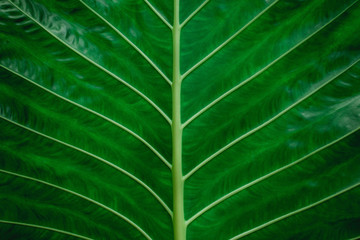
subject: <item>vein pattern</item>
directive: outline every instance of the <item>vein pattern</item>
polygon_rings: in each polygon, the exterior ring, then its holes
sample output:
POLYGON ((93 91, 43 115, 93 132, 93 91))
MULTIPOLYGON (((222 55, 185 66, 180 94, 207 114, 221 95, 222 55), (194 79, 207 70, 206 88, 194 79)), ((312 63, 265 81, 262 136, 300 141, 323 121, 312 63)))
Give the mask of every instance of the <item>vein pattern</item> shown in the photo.
POLYGON ((125 126, 107 117, 97 112, 82 105, 72 101, 38 84, 24 76, 0 64, 0 68, 1 67, 14 74, 22 78, 28 82, 55 96, 67 102, 95 115, 103 119, 120 128, 133 136, 140 141, 152 151, 170 170, 171 168, 171 164, 150 144, 143 138, 125 126))
POLYGON ((203 214, 222 202, 238 193, 250 187, 271 177, 285 170, 302 162, 312 156, 328 148, 344 139, 349 136, 360 130, 360 126, 358 128, 335 140, 315 150, 301 158, 296 160, 293 162, 287 165, 273 171, 259 178, 258 178, 251 182, 242 186, 227 194, 215 201, 210 204, 201 210, 189 219, 187 221, 187 225, 188 225, 199 217, 203 214))
POLYGON ((171 121, 169 117, 164 113, 162 109, 158 106, 150 99, 145 95, 137 89, 122 79, 112 72, 97 63, 76 49, 71 46, 60 38, 45 27, 39 22, 34 18, 10 0, 6 0, 10 3, 21 12, 39 26, 47 32, 53 37, 78 55, 86 60, 95 66, 123 84, 140 96, 156 109, 164 118, 170 125, 171 121))
POLYGON ((210 0, 206 0, 193 12, 180 24, 180 28, 183 28, 196 14, 204 8, 207 3, 209 3, 210 0))
POLYGON ((232 240, 239 239, 244 237, 250 234, 260 230, 270 225, 287 218, 307 210, 321 204, 334 198, 351 190, 359 186, 360 184, 360 183, 357 183, 338 192, 325 198, 307 206, 294 211, 265 223, 257 227, 240 234, 230 239, 232 240))
POLYGON ((202 167, 217 156, 223 152, 227 150, 234 145, 247 137, 255 133, 261 129, 267 126, 286 113, 307 99, 320 90, 335 79, 343 74, 352 67, 360 61, 360 59, 358 59, 353 63, 351 64, 343 70, 341 71, 333 77, 328 80, 298 100, 288 107, 277 114, 273 117, 266 121, 262 124, 232 141, 214 153, 203 161, 187 174, 184 177, 185 181, 187 179, 202 167))
POLYGON ((275 5, 279 0, 275 0, 275 1, 257 15, 250 21, 244 26, 216 48, 205 57, 188 70, 182 75, 182 79, 185 79, 188 75, 205 62, 218 52, 234 39, 237 36, 247 28, 254 22, 270 9, 271 9, 271 7, 275 5))
POLYGON ((144 0, 144 1, 149 7, 163 22, 166 26, 168 26, 171 31, 173 29, 173 25, 172 27, 171 25, 164 17, 148 0, 144 0))
POLYGON ((102 16, 92 8, 83 1, 81 0, 79 1, 86 7, 99 18, 104 22, 111 28, 120 36, 130 45, 142 56, 143 56, 146 61, 163 77, 170 86, 172 84, 170 80, 161 70, 145 53, 130 40, 118 29, 102 16))
MULTIPOLYGON (((49 186, 60 190, 71 194, 90 202, 108 211, 124 220, 130 224, 139 231, 143 235, 148 239, 151 239, 148 234, 135 223, 127 217, 109 207, 90 198, 78 193, 68 189, 49 183, 45 181, 41 180, 31 177, 19 174, 1 169, 0 168, 0 172, 10 175, 29 180, 49 186)), ((78 237, 80 235, 72 234, 70 235, 78 237)), ((60 231, 60 232, 65 233, 64 231, 60 231)))
POLYGON ((194 120, 202 114, 208 110, 229 95, 245 85, 267 70, 272 66, 284 58, 313 37, 341 16, 354 5, 357 1, 355 1, 345 9, 342 11, 340 13, 325 24, 309 35, 291 48, 275 59, 263 68, 245 80, 230 89, 204 107, 190 118, 183 123, 184 128, 194 120))
POLYGON ((81 239, 90 240, 92 239, 90 238, 73 233, 69 232, 54 228, 47 227, 45 226, 41 226, 39 225, 26 223, 18 222, 3 220, 0 219, 0 223, 6 224, 10 224, 23 226, 37 228, 46 230, 51 231, 52 231, 63 234, 74 237, 81 239))
POLYGON ((106 160, 100 157, 86 151, 77 147, 52 137, 39 132, 35 130, 22 125, 5 117, 0 115, 0 118, 13 124, 26 130, 41 136, 55 142, 75 150, 102 162, 115 169, 129 177, 135 181, 144 188, 151 193, 164 208, 169 214, 171 216, 172 216, 172 212, 162 199, 148 186, 141 180, 139 179, 135 176, 125 170, 106 160))

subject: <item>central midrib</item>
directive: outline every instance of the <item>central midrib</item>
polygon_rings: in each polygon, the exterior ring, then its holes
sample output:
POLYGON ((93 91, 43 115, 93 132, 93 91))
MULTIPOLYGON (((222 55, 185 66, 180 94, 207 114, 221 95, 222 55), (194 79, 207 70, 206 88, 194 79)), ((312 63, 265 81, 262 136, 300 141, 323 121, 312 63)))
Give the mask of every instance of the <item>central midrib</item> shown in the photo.
POLYGON ((181 29, 179 19, 179 0, 174 0, 174 20, 172 32, 173 48, 173 64, 172 99, 172 121, 171 125, 172 133, 172 146, 173 150, 172 155, 172 172, 173 194, 173 220, 174 240, 186 240, 186 228, 184 214, 184 180, 182 172, 182 135, 181 112, 181 85, 180 62, 180 33, 181 29))

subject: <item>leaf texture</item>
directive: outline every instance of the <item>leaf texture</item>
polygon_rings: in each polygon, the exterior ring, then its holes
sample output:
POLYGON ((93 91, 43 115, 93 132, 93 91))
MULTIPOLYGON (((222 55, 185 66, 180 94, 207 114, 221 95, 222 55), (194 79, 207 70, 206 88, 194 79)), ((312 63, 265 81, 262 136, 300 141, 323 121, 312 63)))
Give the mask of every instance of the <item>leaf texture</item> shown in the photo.
POLYGON ((358 0, 224 0, 220 1, 210 0, 133 0, 129 1, 91 0, 48 1, 44 0, 0 0, 0 204, 0 235, 5 239, 179 239, 177 222, 179 214, 178 203, 183 207, 181 219, 187 239, 357 239, 360 234, 360 93, 360 38, 357 30, 360 26, 360 4, 358 0), (175 156, 176 150, 181 150, 179 158, 175 156), (176 172, 176 166, 180 166, 180 176, 176 172), (180 200, 174 194, 179 190, 180 200))

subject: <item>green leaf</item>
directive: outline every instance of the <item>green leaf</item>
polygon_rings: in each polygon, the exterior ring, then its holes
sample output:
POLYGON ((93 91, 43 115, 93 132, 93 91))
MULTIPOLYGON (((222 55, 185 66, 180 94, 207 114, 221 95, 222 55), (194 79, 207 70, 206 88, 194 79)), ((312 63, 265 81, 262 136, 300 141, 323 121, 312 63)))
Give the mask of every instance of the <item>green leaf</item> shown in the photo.
POLYGON ((70 0, 58 1, 36 0, 0 0, 0 205, 0 235, 2 239, 307 239, 356 239, 360 237, 360 35, 360 2, 356 0, 173 0, 70 0))

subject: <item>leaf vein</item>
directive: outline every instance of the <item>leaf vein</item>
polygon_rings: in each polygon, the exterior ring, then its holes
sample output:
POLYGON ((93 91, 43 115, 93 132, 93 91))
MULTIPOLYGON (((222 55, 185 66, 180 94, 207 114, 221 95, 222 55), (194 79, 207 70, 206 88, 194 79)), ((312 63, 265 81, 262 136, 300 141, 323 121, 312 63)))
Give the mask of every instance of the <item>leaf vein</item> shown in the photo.
POLYGON ((213 202, 201 210, 193 216, 187 220, 187 225, 188 225, 199 217, 203 214, 222 202, 240 192, 250 187, 271 177, 289 168, 302 162, 312 156, 324 150, 341 141, 347 137, 351 135, 360 130, 360 126, 341 137, 319 148, 300 158, 291 163, 271 172, 248 183, 234 190, 213 202))
POLYGON ((183 28, 196 14, 204 8, 204 6, 211 0, 206 0, 193 12, 180 24, 180 28, 183 28))
POLYGON ((30 83, 51 94, 69 103, 78 107, 99 117, 103 119, 120 128, 128 133, 140 141, 146 146, 170 169, 171 169, 171 165, 154 147, 143 138, 133 131, 125 126, 101 114, 95 111, 75 102, 60 95, 46 88, 41 85, 22 75, 5 66, 0 64, 0 68, 1 67, 10 72, 22 78, 30 83))
POLYGON ((147 190, 150 194, 154 196, 157 200, 164 208, 169 215, 172 216, 172 212, 168 206, 165 203, 148 185, 138 178, 124 169, 98 156, 94 154, 75 146, 55 138, 42 133, 9 119, 5 117, 0 115, 0 118, 13 124, 26 130, 53 141, 70 148, 82 153, 95 159, 106 164, 107 165, 117 170, 132 179, 147 190))
POLYGON ((358 0, 354 2, 325 24, 309 35, 284 53, 271 62, 263 68, 242 82, 235 86, 230 89, 220 96, 214 100, 209 104, 203 108, 187 120, 183 125, 184 128, 195 119, 203 113, 215 105, 223 99, 249 82, 254 79, 275 64, 292 52, 301 45, 303 44, 314 36, 334 21, 354 5, 358 0))
POLYGON ((151 3, 147 0, 144 0, 144 1, 155 14, 162 20, 165 25, 169 27, 170 30, 174 29, 173 28, 173 27, 165 18, 151 3))
POLYGON ((16 173, 2 169, 0 169, 0 172, 22 178, 37 182, 46 185, 60 190, 71 194, 81 198, 94 204, 110 212, 118 217, 119 217, 127 222, 135 228, 144 235, 147 239, 151 239, 148 234, 135 223, 131 220, 122 214, 107 206, 88 197, 71 190, 39 179, 16 173))
POLYGON ((108 25, 111 28, 120 36, 130 45, 150 64, 165 80, 171 87, 171 83, 172 84, 170 80, 161 70, 144 52, 129 39, 118 29, 113 25, 106 19, 96 11, 88 5, 82 0, 79 1, 95 15, 108 25))
POLYGON ((22 9, 10 0, 6 0, 10 3, 22 13, 31 20, 53 37, 65 46, 72 50, 75 53, 107 74, 123 84, 141 97, 145 100, 159 112, 169 124, 171 124, 171 120, 163 111, 160 107, 156 105, 153 101, 140 91, 130 84, 115 74, 99 64, 94 61, 73 47, 71 46, 49 30, 38 21, 29 14, 22 9))
POLYGON ((358 59, 352 63, 344 69, 334 76, 301 98, 268 120, 232 141, 211 155, 194 168, 187 174, 184 176, 184 180, 188 179, 189 177, 217 156, 231 147, 242 140, 258 131, 273 122, 280 117, 301 103, 317 92, 319 91, 328 84, 346 72, 352 67, 360 61, 360 59, 358 59))
POLYGON ((17 225, 23 226, 36 228, 43 229, 51 231, 56 232, 78 238, 87 240, 91 240, 93 239, 84 236, 73 233, 66 231, 54 228, 44 226, 33 224, 26 223, 20 222, 11 221, 0 219, 0 223, 8 224, 17 225))
POLYGON ((231 238, 231 240, 239 239, 262 229, 277 222, 294 215, 307 210, 323 203, 334 198, 351 190, 359 186, 360 184, 360 183, 357 183, 353 185, 342 190, 323 199, 304 207, 296 210, 267 222, 259 226, 242 233, 231 238))
POLYGON ((349 240, 359 240, 360 238, 360 234, 359 236, 348 239, 349 240))
POLYGON ((229 43, 237 36, 242 32, 260 17, 265 13, 280 0, 276 0, 273 2, 263 10, 259 13, 251 20, 245 25, 231 36, 216 48, 205 57, 188 70, 182 75, 182 79, 185 79, 188 75, 205 62, 209 59, 224 47, 229 43))

